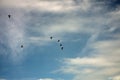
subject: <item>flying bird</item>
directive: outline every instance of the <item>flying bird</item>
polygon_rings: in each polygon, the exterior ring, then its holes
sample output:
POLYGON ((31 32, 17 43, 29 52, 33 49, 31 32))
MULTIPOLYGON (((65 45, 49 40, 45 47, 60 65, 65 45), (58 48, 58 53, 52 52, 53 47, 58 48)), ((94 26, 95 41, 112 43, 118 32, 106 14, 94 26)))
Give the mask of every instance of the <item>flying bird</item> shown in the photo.
POLYGON ((57 41, 60 42, 60 40, 57 41))
MULTIPOLYGON (((65 49, 64 48, 61 42, 60 45, 61 50, 65 49)), ((51 35, 50 39, 52 40, 53 38, 51 35)), ((57 41, 58 42, 60 42, 59 38, 57 41)))
POLYGON ((63 47, 61 47, 61 50, 63 50, 63 47))
POLYGON ((23 48, 23 45, 21 45, 21 48, 23 48))
POLYGON ((8 16, 10 20, 11 15, 9 14, 8 16))
POLYGON ((61 42, 60 45, 61 46, 62 46, 61 42))
POLYGON ((50 39, 54 38, 52 37, 51 35, 50 39))

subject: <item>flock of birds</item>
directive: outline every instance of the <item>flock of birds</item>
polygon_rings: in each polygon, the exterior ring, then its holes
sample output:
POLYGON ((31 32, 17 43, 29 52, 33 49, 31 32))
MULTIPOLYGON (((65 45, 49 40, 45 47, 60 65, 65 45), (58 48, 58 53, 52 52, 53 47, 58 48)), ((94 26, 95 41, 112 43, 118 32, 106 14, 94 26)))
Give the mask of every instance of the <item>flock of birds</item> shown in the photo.
MULTIPOLYGON (((11 17, 10 13, 8 16, 9 20, 11 17)), ((21 45, 21 48, 23 48, 23 45, 21 45)))
MULTIPOLYGON (((63 46, 60 40, 57 41, 59 44, 62 51, 64 47, 63 46)), ((53 38, 51 35, 50 39, 52 40, 53 38)))
MULTIPOLYGON (((60 45, 61 50, 63 50, 64 47, 63 46, 60 40, 57 41, 60 45)), ((8 16, 9 20, 11 17, 10 13, 8 16)), ((53 38, 51 35, 50 39, 52 40, 53 38)), ((21 48, 23 48, 23 45, 21 45, 21 48)))

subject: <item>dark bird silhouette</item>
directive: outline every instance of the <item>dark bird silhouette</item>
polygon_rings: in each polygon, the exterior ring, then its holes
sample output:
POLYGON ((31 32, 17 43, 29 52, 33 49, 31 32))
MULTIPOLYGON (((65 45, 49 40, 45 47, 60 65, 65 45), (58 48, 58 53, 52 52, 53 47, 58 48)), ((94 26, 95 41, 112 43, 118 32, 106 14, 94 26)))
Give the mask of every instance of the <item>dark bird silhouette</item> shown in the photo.
POLYGON ((63 47, 61 47, 61 50, 63 50, 63 47))
POLYGON ((60 42, 60 40, 57 41, 60 42))
POLYGON ((50 39, 54 38, 52 37, 51 35, 50 39))
POLYGON ((8 16, 10 20, 11 15, 9 14, 8 16))
POLYGON ((23 45, 21 45, 21 48, 23 48, 23 45))
POLYGON ((61 42, 60 45, 61 46, 62 46, 61 42))

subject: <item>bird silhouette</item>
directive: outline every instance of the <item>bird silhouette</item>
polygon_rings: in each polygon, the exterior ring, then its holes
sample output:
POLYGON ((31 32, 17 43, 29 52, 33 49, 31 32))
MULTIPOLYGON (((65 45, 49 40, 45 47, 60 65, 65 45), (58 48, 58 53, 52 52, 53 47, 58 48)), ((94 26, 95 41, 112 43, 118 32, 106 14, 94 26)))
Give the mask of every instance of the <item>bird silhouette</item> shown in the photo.
POLYGON ((21 48, 23 48, 23 45, 21 45, 21 48))
POLYGON ((60 40, 57 41, 60 42, 60 40))
POLYGON ((11 15, 9 14, 8 16, 10 20, 11 15))
POLYGON ((60 45, 61 46, 62 46, 61 42, 60 45))
POLYGON ((61 47, 61 50, 63 50, 63 47, 61 47))
MULTIPOLYGON (((59 39, 56 41, 60 43, 59 45, 62 51, 64 48, 62 44, 62 42, 61 44, 59 39)), ((53 38, 51 35, 50 37, 51 41, 53 38)))
POLYGON ((54 38, 52 37, 51 35, 50 39, 54 38))

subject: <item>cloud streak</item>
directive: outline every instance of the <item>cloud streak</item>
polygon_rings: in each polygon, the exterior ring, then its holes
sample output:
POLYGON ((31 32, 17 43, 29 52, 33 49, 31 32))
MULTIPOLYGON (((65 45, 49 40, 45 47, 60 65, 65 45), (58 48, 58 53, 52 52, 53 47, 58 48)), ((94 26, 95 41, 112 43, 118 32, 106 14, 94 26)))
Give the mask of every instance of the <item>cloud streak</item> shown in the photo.
MULTIPOLYGON (((23 48, 22 50, 20 46, 21 46, 21 45, 26 43, 25 40, 26 33, 25 32, 25 23, 26 19, 24 19, 24 14, 26 13, 22 13, 18 10, 14 10, 10 9, 8 12, 7 9, 2 11, 2 9, 0 9, 2 12, 0 12, 5 14, 6 15, 1 14, 4 16, 0 19, 0 21, 4 21, 5 22, 0 24, 3 24, 1 27, 3 31, 0 32, 3 34, 0 34, 4 37, 2 37, 0 43, 4 43, 2 44, 4 45, 8 48, 4 48, 5 50, 6 51, 1 54, 5 55, 3 54, 9 55, 11 60, 15 63, 19 62, 19 60, 21 60, 23 56, 24 54, 25 56, 24 52, 22 55, 23 48), (11 18, 10 19, 6 16, 9 14, 11 14, 11 18)), ((25 46, 27 46, 26 44, 25 46)))
POLYGON ((32 1, 26 0, 14 0, 10 1, 4 0, 5 1, 1 1, 1 6, 4 7, 10 7, 8 6, 12 7, 23 8, 31 9, 29 8, 34 9, 35 9, 43 11, 47 11, 62 12, 71 11, 76 9, 79 8, 82 10, 85 10, 90 7, 89 0, 80 0, 80 1, 76 6, 76 1, 72 0, 67 0, 69 1, 64 0, 60 1, 56 0, 52 1, 44 0, 45 1, 41 0, 36 0, 32 1), (16 3, 21 3, 18 5, 16 5, 16 3), (32 5, 32 4, 36 4, 37 5, 32 5), (82 4, 79 4, 80 3, 82 4), (79 6, 80 5, 82 6, 79 6))
POLYGON ((40 80, 55 80, 51 78, 39 78, 41 79, 37 79, 40 80))
POLYGON ((94 29, 95 31, 91 35, 91 36, 88 40, 86 47, 79 53, 82 54, 90 54, 87 56, 71 58, 66 58, 62 60, 63 65, 62 65, 60 70, 57 70, 65 74, 70 74, 74 75, 73 79, 71 80, 79 80, 81 79, 86 80, 90 79, 89 80, 97 79, 95 80, 105 80, 110 78, 108 77, 112 77, 111 80, 118 80, 119 78, 120 68, 120 58, 119 60, 120 52, 120 45, 119 47, 120 41, 120 37, 118 36, 120 28, 119 27, 119 22, 118 22, 120 18, 118 17, 120 16, 119 11, 119 6, 116 10, 108 13, 106 13, 104 14, 108 17, 104 17, 104 19, 102 14, 98 14, 103 18, 98 19, 97 16, 92 16, 94 17, 96 21, 95 22, 96 25, 97 29, 94 29), (105 23, 101 23, 102 20, 106 22, 105 23), (97 30, 99 26, 100 28, 100 24, 101 26, 102 27, 97 30), (96 23, 97 22, 98 20, 98 23, 96 23), (100 19, 101 21, 99 21, 100 19), (86 76, 87 74, 87 78, 86 76), (106 20, 108 21, 105 21, 106 20))
MULTIPOLYGON (((62 61, 64 66, 62 66, 60 71, 61 71, 66 74, 72 74, 74 75, 74 79, 73 80, 85 79, 86 80, 90 78, 93 79, 98 79, 99 77, 99 80, 104 80, 110 77, 114 77, 113 78, 113 80, 115 79, 114 76, 120 75, 119 74, 120 70, 120 66, 119 61, 120 63, 119 55, 120 57, 119 52, 120 54, 119 42, 112 40, 113 41, 108 42, 110 41, 102 41, 96 42, 96 41, 93 43, 97 45, 94 46, 88 47, 93 49, 94 50, 90 52, 91 56, 92 57, 85 57, 79 58, 81 57, 71 58, 67 58, 62 61), (85 75, 89 75, 86 79, 85 75), (101 42, 100 43, 100 44, 97 43, 101 42), (100 46, 102 47, 99 47, 100 46), (82 75, 84 76, 81 76, 82 75)), ((119 78, 115 78, 117 79, 119 78)))

